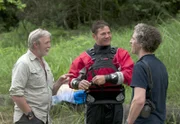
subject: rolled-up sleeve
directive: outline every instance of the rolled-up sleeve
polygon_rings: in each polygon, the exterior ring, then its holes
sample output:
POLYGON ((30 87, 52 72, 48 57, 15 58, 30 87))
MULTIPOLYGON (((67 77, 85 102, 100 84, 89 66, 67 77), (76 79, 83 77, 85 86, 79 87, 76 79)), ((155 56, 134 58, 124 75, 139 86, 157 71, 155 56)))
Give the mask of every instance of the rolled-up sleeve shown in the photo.
POLYGON ((24 91, 28 78, 29 72, 29 68, 27 64, 22 62, 17 63, 15 64, 13 69, 12 72, 12 77, 11 86, 9 90, 11 96, 14 95, 18 96, 22 96, 24 95, 24 91))

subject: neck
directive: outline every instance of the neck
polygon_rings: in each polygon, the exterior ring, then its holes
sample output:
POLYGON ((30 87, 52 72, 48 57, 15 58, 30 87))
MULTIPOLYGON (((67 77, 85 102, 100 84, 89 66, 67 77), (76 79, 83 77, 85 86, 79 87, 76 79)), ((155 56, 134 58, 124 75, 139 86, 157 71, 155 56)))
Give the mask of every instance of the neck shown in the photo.
POLYGON ((144 56, 149 54, 153 54, 150 52, 146 52, 142 50, 143 51, 139 51, 138 56, 139 59, 144 56))
POLYGON ((110 45, 106 46, 101 46, 96 44, 94 45, 95 53, 109 53, 109 51, 111 47, 110 45))
POLYGON ((40 56, 37 50, 35 50, 31 49, 31 51, 38 59, 42 61, 42 56, 40 56))

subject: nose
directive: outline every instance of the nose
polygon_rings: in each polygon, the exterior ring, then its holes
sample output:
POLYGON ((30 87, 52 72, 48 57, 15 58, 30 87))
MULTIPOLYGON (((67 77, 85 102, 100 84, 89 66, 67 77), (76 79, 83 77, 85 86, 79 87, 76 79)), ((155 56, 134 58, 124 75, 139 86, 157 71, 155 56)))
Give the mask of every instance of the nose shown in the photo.
POLYGON ((105 38, 108 38, 112 35, 110 33, 106 33, 105 36, 105 38))
POLYGON ((105 38, 109 37, 109 36, 106 32, 105 37, 105 38))

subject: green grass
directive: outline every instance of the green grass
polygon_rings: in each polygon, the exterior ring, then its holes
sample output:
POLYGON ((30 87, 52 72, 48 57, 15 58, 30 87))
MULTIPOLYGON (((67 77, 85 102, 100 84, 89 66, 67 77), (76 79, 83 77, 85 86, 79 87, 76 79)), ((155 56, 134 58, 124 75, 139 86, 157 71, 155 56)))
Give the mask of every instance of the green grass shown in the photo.
POLYGON ((0 106, 0 124, 12 124, 13 114, 12 115, 13 111, 13 107, 11 106, 0 106))
POLYGON ((180 94, 179 92, 180 88, 179 81, 180 83, 180 75, 179 77, 180 71, 180 65, 179 61, 180 57, 180 50, 179 52, 180 45, 179 41, 180 35, 180 21, 172 19, 171 21, 167 23, 163 23, 160 27, 163 38, 163 43, 160 47, 157 52, 157 56, 163 61, 167 68, 169 76, 169 82, 168 93, 167 95, 168 101, 167 101, 169 105, 173 105, 180 106, 180 102, 179 98, 180 94))
POLYGON ((59 104, 55 106, 53 106, 55 107, 51 109, 51 114, 53 121, 54 124, 83 124, 84 120, 84 105, 75 105, 64 103, 60 103, 62 104, 59 104))
MULTIPOLYGON (((175 106, 180 108, 180 98, 179 100, 180 92, 180 75, 179 77, 180 71, 180 66, 179 62, 180 56, 180 44, 179 40, 180 34, 180 19, 173 19, 166 22, 162 21, 162 25, 157 25, 163 37, 163 43, 155 53, 158 58, 163 61, 167 68, 169 76, 169 86, 167 96, 167 105, 175 106)), ((73 35, 69 32, 63 32, 56 29, 51 29, 52 34, 54 34, 52 43, 52 47, 50 51, 48 56, 45 57, 51 68, 56 80, 61 75, 68 72, 70 64, 71 64, 72 60, 82 52, 87 49, 92 47, 95 42, 92 37, 91 32, 87 31, 83 33, 73 33, 73 35), (62 32, 63 36, 60 36, 62 32)), ((27 41, 25 40, 27 35, 23 35, 22 29, 17 29, 9 33, 0 34, 0 79, 0 94, 7 94, 11 83, 11 72, 14 64, 19 57, 27 51, 27 47, 23 47, 23 42, 27 41), (18 36, 15 35, 17 31, 18 36)), ((60 104, 52 109, 52 114, 51 112, 53 118, 54 124, 60 124, 58 123, 65 124, 67 123, 72 124, 79 124, 83 123, 84 113, 75 111, 74 109, 64 104, 60 104)), ((133 29, 127 28, 122 28, 122 30, 120 26, 119 30, 113 30, 112 46, 116 46, 121 47, 130 51, 130 45, 129 41, 131 37, 133 29)), ((12 118, 13 108, 8 106, 0 107, 0 124, 7 124, 12 123, 12 118)), ((128 104, 131 98, 131 88, 126 87, 126 99, 125 103, 128 104)), ((134 61, 136 62, 138 58, 134 55, 131 55, 134 61)))

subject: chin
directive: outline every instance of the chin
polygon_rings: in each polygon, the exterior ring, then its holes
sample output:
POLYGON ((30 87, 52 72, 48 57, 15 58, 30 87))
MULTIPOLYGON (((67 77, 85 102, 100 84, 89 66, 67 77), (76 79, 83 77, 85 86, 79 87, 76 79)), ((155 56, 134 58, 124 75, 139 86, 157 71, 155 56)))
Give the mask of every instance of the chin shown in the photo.
POLYGON ((111 44, 109 43, 104 43, 103 47, 104 46, 109 46, 111 44))
POLYGON ((47 52, 43 54, 43 56, 47 56, 48 54, 48 52, 47 52))

